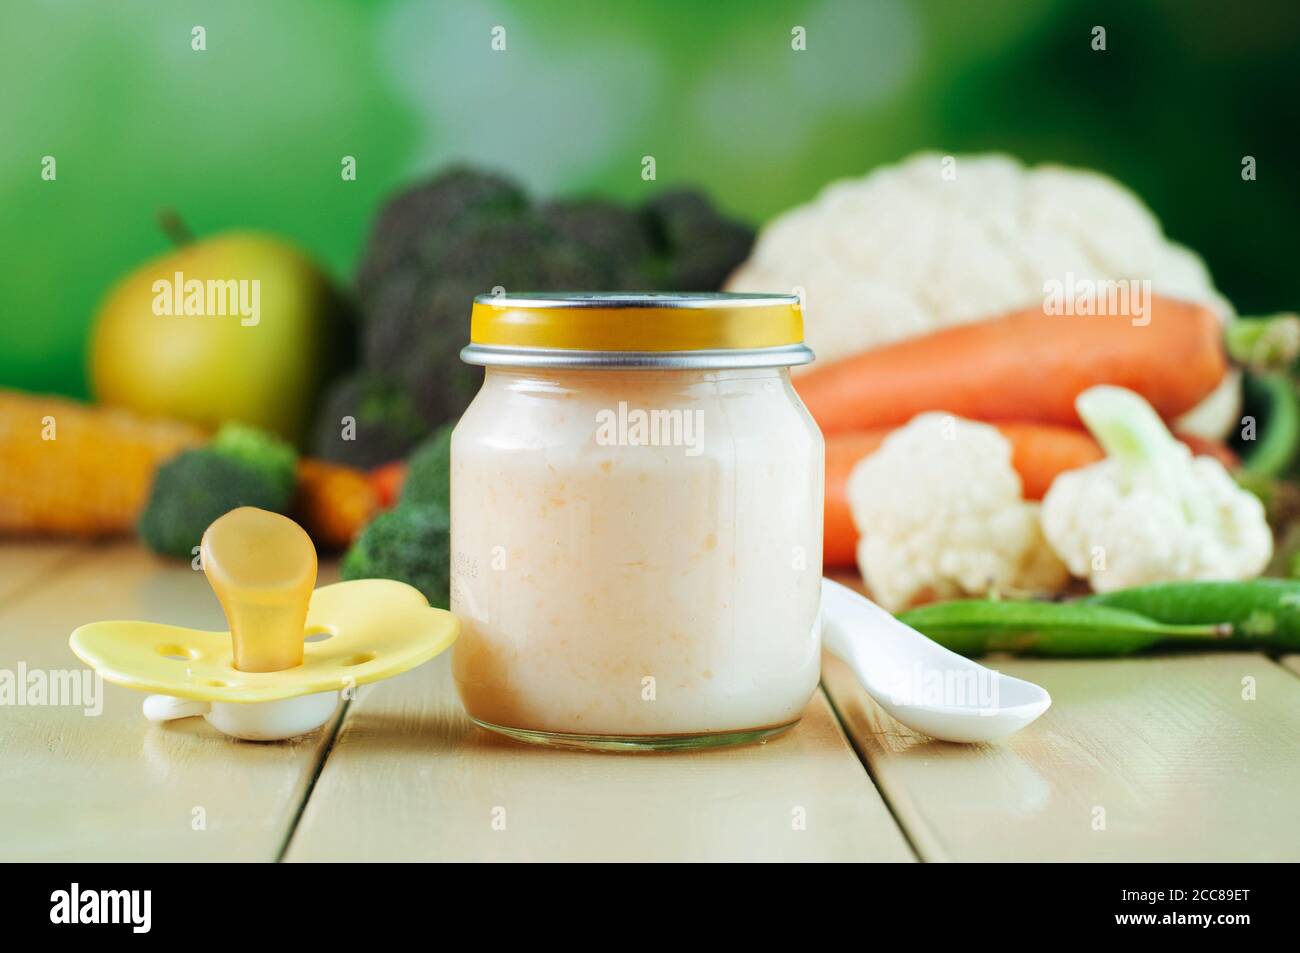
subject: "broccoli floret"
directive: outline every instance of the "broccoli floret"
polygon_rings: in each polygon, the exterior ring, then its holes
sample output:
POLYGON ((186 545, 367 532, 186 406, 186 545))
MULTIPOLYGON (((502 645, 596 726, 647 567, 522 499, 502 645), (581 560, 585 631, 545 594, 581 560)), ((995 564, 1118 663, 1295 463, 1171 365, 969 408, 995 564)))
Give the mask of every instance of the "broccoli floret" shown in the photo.
POLYGON ((528 207, 528 198, 520 188, 502 177, 462 167, 455 167, 424 183, 403 191, 388 200, 375 221, 358 274, 357 287, 363 301, 367 319, 382 319, 386 312, 370 308, 371 292, 384 289, 399 272, 409 269, 417 272, 427 246, 445 236, 453 239, 463 220, 471 216, 500 216, 509 218, 528 207))
POLYGON ((450 503, 450 444, 453 425, 447 424, 440 428, 417 448, 410 458, 401 494, 401 503, 434 504, 448 509, 450 503))
POLYGON ((366 527, 345 555, 341 565, 342 579, 387 578, 404 582, 420 590, 434 607, 445 608, 449 607, 450 525, 447 508, 431 503, 416 504, 403 501, 396 507, 381 514, 366 527))
POLYGON ((288 497, 292 495, 296 481, 297 452, 289 444, 262 430, 238 423, 225 423, 207 446, 215 451, 262 472, 288 497))
MULTIPOLYGON (((439 287, 445 284, 471 286, 475 294, 487 293, 497 286, 514 291, 538 290, 543 291, 607 287, 612 278, 612 269, 601 253, 563 234, 545 221, 533 210, 509 218, 474 219, 463 226, 451 241, 442 242, 438 255, 429 257, 427 263, 439 287)), ((463 337, 468 330, 470 298, 459 301, 457 318, 463 337)))
POLYGON ((138 530, 145 543, 159 553, 188 559, 210 523, 230 510, 245 505, 285 513, 295 492, 297 455, 292 446, 259 429, 229 422, 203 447, 182 452, 158 469, 146 507, 138 521, 138 530))
POLYGON ((318 414, 310 444, 313 455, 325 460, 366 469, 404 458, 412 446, 429 433, 433 423, 417 412, 409 395, 398 381, 370 372, 363 371, 344 378, 332 385, 318 414), (355 425, 345 430, 344 417, 351 417, 355 425))
POLYGON ((398 304, 389 304, 390 311, 368 322, 364 344, 365 365, 398 381, 420 415, 436 424, 455 418, 464 410, 481 384, 482 370, 460 362, 459 351, 467 342, 472 298, 498 286, 515 290, 547 290, 609 287, 615 276, 596 254, 563 237, 531 211, 510 218, 494 216, 468 218, 454 231, 431 242, 424 261, 421 282, 405 310, 398 304))
POLYGON ((664 271, 660 280, 668 291, 710 291, 719 289, 730 275, 748 256, 754 241, 754 231, 748 227, 725 217, 700 193, 689 190, 679 190, 660 195, 645 205, 644 214, 659 253, 664 271))
POLYGON ((551 203, 543 207, 541 214, 547 224, 568 241, 582 246, 607 275, 607 279, 597 285, 571 285, 553 290, 641 290, 657 287, 647 269, 655 253, 651 234, 642 215, 607 201, 592 199, 551 203))
POLYGON ((391 199, 380 213, 365 250, 356 284, 363 317, 362 362, 371 380, 380 380, 387 393, 385 407, 396 415, 389 428, 366 448, 329 446, 338 443, 339 402, 359 396, 353 391, 333 393, 316 421, 316 440, 330 450, 322 455, 340 462, 377 464, 400 458, 435 425, 461 413, 478 388, 482 370, 461 364, 458 354, 468 335, 470 300, 500 284, 511 286, 516 277, 500 264, 510 248, 520 259, 529 260, 538 249, 508 232, 516 222, 534 216, 525 193, 502 177, 456 167, 391 199), (475 236, 499 233, 508 230, 493 246, 497 255, 488 261, 475 250, 483 245, 475 236), (405 396, 405 403, 391 398, 394 393, 405 396))
POLYGON ((265 469, 250 465, 231 455, 207 446, 184 451, 161 466, 155 475, 148 502, 138 522, 138 534, 152 550, 160 554, 189 559, 210 523, 227 512, 241 506, 251 506, 282 513, 288 508, 292 492, 265 469))
POLYGON ((590 199, 534 205, 520 188, 502 177, 457 167, 395 196, 385 205, 370 236, 356 282, 362 314, 361 375, 336 384, 317 418, 313 447, 316 454, 335 461, 370 467, 403 456, 434 426, 461 415, 483 380, 481 369, 462 364, 458 353, 467 341, 471 299, 499 287, 515 292, 716 290, 749 253, 753 231, 724 217, 697 192, 668 192, 637 211, 609 201, 590 199), (377 413, 365 421, 357 407, 370 387, 385 397, 371 404, 377 413), (357 441, 340 441, 340 416, 357 417, 357 441))

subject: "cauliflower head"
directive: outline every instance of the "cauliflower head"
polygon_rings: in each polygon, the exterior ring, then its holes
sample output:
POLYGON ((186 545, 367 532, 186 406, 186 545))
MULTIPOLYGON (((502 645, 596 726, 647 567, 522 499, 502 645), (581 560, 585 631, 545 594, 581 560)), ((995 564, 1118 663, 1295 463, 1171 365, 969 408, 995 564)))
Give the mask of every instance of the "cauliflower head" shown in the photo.
POLYGON ((1029 168, 1010 156, 996 154, 947 157, 925 152, 861 178, 832 182, 811 202, 781 214, 763 229, 748 259, 731 277, 726 290, 768 292, 801 288, 805 291, 807 340, 822 361, 835 360, 878 345, 1023 308, 1042 300, 1047 280, 1150 279, 1154 292, 1209 305, 1226 320, 1233 312, 1216 290, 1200 257, 1167 239, 1154 215, 1132 192, 1100 173, 1048 165, 1029 168))
POLYGON ((877 602, 894 612, 920 599, 984 594, 991 588, 1036 592, 1058 591, 1068 580, 1065 567, 1048 546, 1041 532, 1037 505, 1023 500, 1021 480, 1012 466, 1010 443, 992 426, 938 413, 921 414, 885 439, 879 450, 858 463, 848 479, 847 496, 859 532, 858 567, 877 602))
POLYGON ((1108 453, 1104 461, 1059 475, 1044 498, 1041 515, 1044 532, 1053 550, 1064 560, 1072 574, 1088 579, 1094 591, 1103 592, 1167 580, 1233 580, 1251 578, 1262 572, 1272 555, 1272 536, 1261 501, 1237 484, 1219 460, 1195 456, 1171 435, 1149 404, 1135 393, 1117 387, 1094 387, 1080 395, 1076 403, 1081 417, 1108 453))

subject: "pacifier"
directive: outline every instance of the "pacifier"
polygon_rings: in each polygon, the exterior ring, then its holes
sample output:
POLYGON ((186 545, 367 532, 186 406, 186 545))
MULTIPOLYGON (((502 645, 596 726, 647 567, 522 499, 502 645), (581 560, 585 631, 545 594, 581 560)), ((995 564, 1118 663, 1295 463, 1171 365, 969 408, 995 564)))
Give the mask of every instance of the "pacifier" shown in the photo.
POLYGON ((143 701, 144 716, 154 722, 201 715, 224 734, 247 740, 278 740, 307 733, 323 725, 334 714, 341 692, 404 672, 435 657, 455 641, 460 626, 451 612, 431 607, 418 589, 394 580, 372 579, 341 582, 314 590, 318 560, 311 539, 297 523, 283 516, 249 506, 228 512, 208 526, 200 545, 202 568, 225 613, 230 632, 214 632, 146 622, 98 622, 78 627, 70 637, 71 650, 109 682, 152 693, 143 701))

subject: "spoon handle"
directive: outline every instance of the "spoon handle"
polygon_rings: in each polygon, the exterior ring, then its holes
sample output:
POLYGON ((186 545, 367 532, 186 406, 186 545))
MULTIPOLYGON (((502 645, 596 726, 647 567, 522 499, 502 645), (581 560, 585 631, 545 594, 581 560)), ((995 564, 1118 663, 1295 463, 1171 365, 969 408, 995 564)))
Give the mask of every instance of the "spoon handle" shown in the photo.
POLYGON ((841 584, 828 579, 822 579, 822 627, 823 642, 827 649, 851 667, 869 693, 879 700, 894 669, 907 667, 916 660, 918 649, 931 650, 941 648, 861 594, 841 584))

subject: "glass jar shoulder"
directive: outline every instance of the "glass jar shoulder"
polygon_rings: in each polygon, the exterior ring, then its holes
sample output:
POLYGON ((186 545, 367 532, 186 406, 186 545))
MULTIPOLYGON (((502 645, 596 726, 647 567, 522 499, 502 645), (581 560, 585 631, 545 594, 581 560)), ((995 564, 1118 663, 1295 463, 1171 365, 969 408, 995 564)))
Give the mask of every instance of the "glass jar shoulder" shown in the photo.
POLYGON ((453 451, 510 452, 591 445, 636 448, 681 447, 693 457, 730 456, 738 444, 780 446, 787 455, 822 455, 822 437, 795 392, 784 368, 701 372, 620 370, 586 371, 551 371, 490 369, 482 387, 458 424, 453 439, 453 451))

